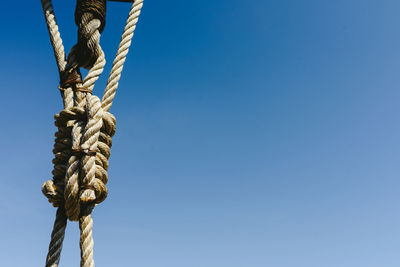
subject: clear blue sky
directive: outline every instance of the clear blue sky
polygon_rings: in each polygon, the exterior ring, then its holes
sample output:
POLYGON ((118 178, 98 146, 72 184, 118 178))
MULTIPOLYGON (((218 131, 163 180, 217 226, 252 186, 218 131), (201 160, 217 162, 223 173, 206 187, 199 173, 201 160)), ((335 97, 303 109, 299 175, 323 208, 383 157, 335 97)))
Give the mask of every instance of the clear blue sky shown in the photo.
MULTIPOLYGON (((186 267, 398 267, 400 263, 400 202, 399 197, 400 103, 400 2, 396 0, 280 0, 146 1, 112 111, 117 117, 117 132, 112 150, 108 199, 94 210, 95 266, 186 267)), ((52 116, 62 108, 57 86, 58 75, 39 1, 3 1, 2 6, 0 48, 0 70, 2 129, 0 133, 0 210, 0 243, 1 267, 43 266, 55 211, 40 192, 41 183, 50 178, 54 128, 52 116)), ((102 45, 107 55, 108 73, 129 7, 120 3, 110 3, 102 45)), ((74 1, 54 0, 55 8, 67 51, 76 42, 76 29, 73 19, 74 1)), ((78 226, 69 224, 60 266, 79 266, 78 226)), ((95 89, 101 95, 105 82, 103 78, 95 89)))

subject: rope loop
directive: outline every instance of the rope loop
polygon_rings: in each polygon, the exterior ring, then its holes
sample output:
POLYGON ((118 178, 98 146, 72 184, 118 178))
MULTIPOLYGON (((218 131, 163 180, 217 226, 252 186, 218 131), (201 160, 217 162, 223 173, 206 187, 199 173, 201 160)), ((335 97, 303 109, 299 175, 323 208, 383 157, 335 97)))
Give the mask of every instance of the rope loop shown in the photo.
POLYGON ((83 15, 86 13, 90 13, 92 14, 94 18, 98 19, 101 21, 101 25, 99 28, 100 33, 102 33, 104 29, 106 22, 106 13, 107 5, 106 0, 77 0, 76 8, 75 13, 75 22, 77 26, 79 26, 82 20, 83 15))
POLYGON ((106 9, 106 0, 77 0, 77 3, 75 13, 75 22, 78 27, 78 42, 71 51, 75 56, 78 61, 79 66, 86 68, 92 68, 100 54, 100 52, 97 48, 97 44, 99 43, 100 35, 104 29, 105 25, 106 9))

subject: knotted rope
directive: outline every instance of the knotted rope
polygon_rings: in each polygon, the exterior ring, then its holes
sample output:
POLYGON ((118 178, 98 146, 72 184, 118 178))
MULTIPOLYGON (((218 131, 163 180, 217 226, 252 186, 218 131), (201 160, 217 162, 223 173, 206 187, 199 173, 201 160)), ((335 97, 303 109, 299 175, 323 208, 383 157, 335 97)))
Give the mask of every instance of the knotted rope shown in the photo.
POLYGON ((111 139, 115 132, 116 119, 109 111, 113 101, 123 67, 143 4, 143 0, 135 0, 132 5, 125 28, 123 33, 102 100, 92 94, 95 83, 103 71, 105 64, 105 57, 100 45, 100 36, 105 24, 106 0, 78 0, 75 16, 75 20, 78 27, 78 42, 71 50, 66 60, 64 49, 55 17, 51 0, 41 0, 44 13, 60 76, 60 87, 64 109, 59 113, 55 115, 55 124, 58 129, 55 135, 53 167, 53 179, 45 182, 42 187, 42 191, 52 205, 58 208, 49 246, 49 250, 46 261, 46 267, 57 267, 59 263, 65 231, 68 219, 72 221, 79 221, 81 257, 81 267, 94 267, 92 230, 93 224, 91 213, 96 204, 101 203, 107 197, 108 163, 112 143, 111 139), (89 72, 83 80, 79 71, 79 67, 89 68, 89 72))

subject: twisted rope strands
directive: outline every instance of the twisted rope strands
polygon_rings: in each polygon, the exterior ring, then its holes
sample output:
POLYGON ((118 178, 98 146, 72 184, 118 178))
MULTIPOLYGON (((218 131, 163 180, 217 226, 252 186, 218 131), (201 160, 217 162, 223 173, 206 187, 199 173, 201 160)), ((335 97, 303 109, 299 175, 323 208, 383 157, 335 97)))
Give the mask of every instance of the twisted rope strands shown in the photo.
POLYGON ((66 63, 65 56, 64 48, 63 44, 55 17, 54 10, 52 5, 51 0, 41 0, 43 10, 49 34, 53 48, 58 68, 60 72, 65 70, 66 63))
POLYGON ((98 44, 97 48, 99 51, 99 56, 93 66, 88 73, 84 80, 82 84, 82 88, 86 89, 84 90, 92 91, 96 82, 103 71, 106 63, 104 52, 102 50, 100 45, 98 44))
POLYGON ((105 0, 77 0, 76 8, 75 13, 75 22, 78 27, 78 42, 76 46, 79 56, 80 66, 86 68, 90 69, 100 54, 98 53, 100 52, 97 48, 99 41, 100 35, 103 30, 105 26, 106 21, 105 21, 107 1, 105 0), (89 24, 97 24, 97 26, 92 26, 89 24), (94 31, 98 31, 96 36, 94 31))
POLYGON ((83 203, 87 203, 95 201, 96 199, 95 189, 98 183, 96 180, 96 155, 90 155, 89 152, 93 151, 97 153, 97 149, 98 141, 100 135, 100 131, 103 125, 103 111, 101 107, 100 99, 96 96, 91 95, 87 95, 87 108, 89 117, 81 141, 81 148, 87 153, 82 159, 81 179, 81 184, 87 186, 81 192, 80 199, 83 203))
POLYGON ((94 18, 93 13, 84 13, 82 16, 79 29, 80 35, 85 36, 85 46, 84 50, 92 52, 92 55, 85 55, 86 62, 81 62, 81 66, 86 68, 90 68, 93 63, 100 55, 100 51, 98 48, 100 37, 100 33, 99 29, 101 26, 101 20, 94 18))
MULTIPOLYGON (((51 0, 41 0, 43 10, 49 35, 59 72, 65 71, 66 64, 64 48, 56 20, 51 0)), ((46 262, 46 267, 57 267, 59 263, 67 223, 67 219, 63 207, 59 207, 57 211, 50 242, 46 262)), ((70 89, 63 94, 63 101, 64 107, 68 105, 67 103, 71 100, 72 90, 70 89)), ((53 189, 52 194, 53 196, 57 195, 56 191, 56 187, 54 184, 50 184, 46 182, 42 189, 47 187, 53 189)), ((64 152, 60 151, 61 155, 64 152)), ((57 160, 57 154, 55 160, 57 160)), ((54 171, 56 171, 56 167, 54 171)), ((56 150, 56 143, 55 148, 56 150)))
POLYGON ((102 99, 102 106, 104 111, 109 111, 112 105, 113 99, 114 99, 123 68, 124 63, 126 59, 136 27, 141 10, 143 6, 143 0, 136 0, 132 5, 120 42, 115 59, 114 60, 103 98, 102 99))
POLYGON ((65 89, 62 94, 63 96, 63 104, 65 109, 71 109, 73 107, 74 101, 74 93, 72 88, 70 87, 69 87, 65 89))
POLYGON ((79 222, 79 226, 81 234, 80 235, 80 239, 81 259, 80 266, 83 267, 93 267, 95 266, 93 256, 93 252, 94 244, 92 232, 93 228, 93 221, 91 216, 91 212, 94 206, 90 206, 86 208, 85 214, 80 217, 79 222))
MULTIPOLYGON (((41 0, 42 6, 43 11, 52 46, 56 61, 57 66, 60 73, 66 69, 67 62, 65 58, 65 52, 58 25, 57 24, 53 7, 51 0, 41 0)), ((70 90, 65 90, 63 94, 64 107, 71 103, 71 99, 73 95, 72 92, 72 88, 67 88, 70 90)))
MULTIPOLYGON (((97 57, 93 65, 84 79, 81 87, 88 91, 92 91, 96 82, 103 71, 106 63, 105 56, 103 51, 100 45, 100 33, 99 29, 101 26, 101 22, 99 19, 93 18, 93 15, 89 13, 82 14, 82 20, 80 24, 82 27, 82 33, 87 41, 88 47, 92 50, 94 50, 97 57)), ((76 51, 78 44, 72 49, 71 54, 74 55, 77 53, 76 51)), ((83 96, 83 94, 80 95, 83 96)))
MULTIPOLYGON (((80 212, 79 193, 79 178, 80 158, 76 155, 72 155, 69 159, 68 163, 68 167, 65 178, 65 189, 64 194, 66 214, 71 221, 77 221, 79 217, 80 212)), ((83 131, 84 127, 84 123, 81 121, 75 121, 72 130, 72 139, 73 143, 72 146, 72 150, 78 150, 80 146, 80 141, 83 131)))
POLYGON ((64 211, 62 207, 61 207, 57 209, 57 213, 53 229, 51 236, 51 241, 49 247, 49 251, 46 260, 46 267, 57 267, 59 263, 62 249, 63 242, 65 234, 65 230, 67 225, 67 218, 64 211))

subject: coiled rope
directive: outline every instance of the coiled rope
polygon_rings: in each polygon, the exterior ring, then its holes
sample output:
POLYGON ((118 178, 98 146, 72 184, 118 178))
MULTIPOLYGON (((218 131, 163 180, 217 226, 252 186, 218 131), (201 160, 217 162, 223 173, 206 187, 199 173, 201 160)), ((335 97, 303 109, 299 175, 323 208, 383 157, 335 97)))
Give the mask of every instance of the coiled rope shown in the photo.
POLYGON ((53 167, 53 179, 45 182, 42 187, 43 193, 57 210, 45 267, 57 267, 60 261, 62 246, 68 219, 72 221, 79 221, 81 258, 81 267, 94 267, 92 233, 93 221, 91 215, 93 208, 107 197, 108 163, 112 143, 111 139, 115 132, 116 119, 109 111, 114 98, 136 26, 143 4, 143 0, 134 0, 119 45, 106 86, 102 100, 92 94, 96 82, 105 67, 105 56, 100 44, 100 36, 105 24, 106 0, 78 0, 75 15, 75 20, 78 27, 78 42, 71 50, 67 58, 65 52, 53 8, 51 0, 41 0, 44 13, 60 76, 60 89, 63 101, 63 110, 55 115, 55 124, 58 129, 55 135, 53 167), (88 68, 89 72, 83 80, 79 71, 80 67, 88 68))

